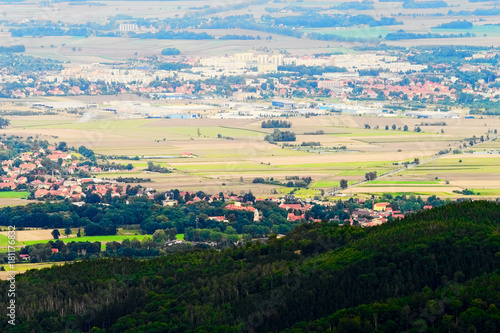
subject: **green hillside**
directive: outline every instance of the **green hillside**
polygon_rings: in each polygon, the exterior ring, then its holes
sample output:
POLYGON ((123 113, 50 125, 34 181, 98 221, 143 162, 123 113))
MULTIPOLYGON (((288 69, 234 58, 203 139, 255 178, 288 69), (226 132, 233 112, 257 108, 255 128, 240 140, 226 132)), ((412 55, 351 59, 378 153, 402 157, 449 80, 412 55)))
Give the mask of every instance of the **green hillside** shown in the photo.
MULTIPOLYGON (((254 243, 238 248, 221 251, 203 250, 175 254, 148 260, 118 259, 88 260, 72 264, 29 272, 17 278, 19 323, 8 332, 63 332, 68 328, 96 332, 305 332, 496 332, 500 326, 500 275, 497 271, 500 267, 500 205, 492 202, 479 201, 453 204, 411 215, 405 219, 370 228, 316 223, 301 225, 284 238, 271 237, 268 244, 254 243)), ((0 331, 5 331, 8 326, 6 318, 1 318, 0 331)), ((6 294, 0 295, 0 307, 6 306, 6 294)), ((0 287, 7 288, 6 281, 0 287)))

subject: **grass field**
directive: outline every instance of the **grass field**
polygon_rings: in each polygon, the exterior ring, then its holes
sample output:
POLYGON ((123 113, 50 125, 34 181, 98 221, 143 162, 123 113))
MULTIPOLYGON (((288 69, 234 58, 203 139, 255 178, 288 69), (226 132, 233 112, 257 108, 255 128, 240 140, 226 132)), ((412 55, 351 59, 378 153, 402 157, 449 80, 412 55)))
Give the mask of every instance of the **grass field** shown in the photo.
MULTIPOLYGON (((9 240, 8 236, 0 234, 0 247, 8 248, 6 247, 11 246, 13 246, 9 244, 9 240)), ((15 246, 22 246, 23 243, 16 241, 14 245, 15 246)))
POLYGON ((0 199, 5 198, 10 198, 8 199, 17 198, 26 198, 28 197, 30 193, 28 192, 23 191, 23 192, 5 191, 1 191, 0 194, 0 199))
POLYGON ((473 189, 471 190, 475 193, 479 193, 479 195, 484 196, 500 196, 500 189, 473 189))

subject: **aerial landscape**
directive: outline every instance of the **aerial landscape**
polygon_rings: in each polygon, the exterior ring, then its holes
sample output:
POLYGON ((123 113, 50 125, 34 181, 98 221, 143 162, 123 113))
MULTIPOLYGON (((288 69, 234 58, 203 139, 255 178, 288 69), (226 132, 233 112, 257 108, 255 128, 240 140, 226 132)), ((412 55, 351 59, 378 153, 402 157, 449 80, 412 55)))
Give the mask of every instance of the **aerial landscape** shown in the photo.
POLYGON ((496 0, 367 0, 353 1, 127 0, 6 0, 0 2, 0 308, 0 332, 28 333, 216 332, 500 332, 500 3, 496 0))

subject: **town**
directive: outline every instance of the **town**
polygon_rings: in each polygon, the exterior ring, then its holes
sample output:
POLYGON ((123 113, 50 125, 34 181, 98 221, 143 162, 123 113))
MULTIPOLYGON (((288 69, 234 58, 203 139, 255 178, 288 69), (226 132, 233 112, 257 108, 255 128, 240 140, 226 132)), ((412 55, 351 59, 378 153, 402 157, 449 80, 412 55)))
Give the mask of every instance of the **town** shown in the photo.
POLYGON ((449 50, 414 50, 410 53, 396 50, 344 55, 325 55, 297 56, 248 52, 220 57, 159 56, 139 59, 128 63, 72 65, 50 70, 43 70, 34 75, 16 71, 5 72, 1 79, 2 96, 21 100, 29 97, 110 95, 107 103, 64 102, 26 103, 20 105, 46 110, 67 108, 76 110, 95 109, 131 116, 154 117, 254 117, 302 114, 328 114, 332 112, 342 112, 348 114, 371 114, 379 116, 401 114, 413 117, 450 118, 478 114, 495 114, 500 95, 500 69, 494 64, 499 55, 497 51, 476 51, 466 49, 452 52, 463 61, 459 67, 442 55, 449 50), (133 103, 115 101, 115 94, 142 96, 147 100, 133 103), (330 98, 339 102, 315 101, 319 98, 330 98), (147 99, 167 103, 159 107, 147 99), (431 61, 432 65, 422 65, 422 58, 431 61), (405 108, 401 103, 411 103, 411 108, 405 108), (187 105, 179 106, 182 101, 187 105))

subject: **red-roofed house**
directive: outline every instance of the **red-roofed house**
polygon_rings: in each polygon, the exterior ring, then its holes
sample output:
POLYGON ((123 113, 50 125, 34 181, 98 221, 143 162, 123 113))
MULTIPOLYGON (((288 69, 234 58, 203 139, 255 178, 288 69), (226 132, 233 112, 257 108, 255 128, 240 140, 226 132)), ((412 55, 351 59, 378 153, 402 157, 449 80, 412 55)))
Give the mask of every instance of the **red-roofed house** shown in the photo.
POLYGON ((16 189, 16 187, 17 187, 15 183, 11 182, 8 182, 4 183, 0 183, 0 189, 9 188, 12 190, 16 189))
POLYGON ((225 206, 226 209, 233 210, 239 210, 252 211, 254 214, 254 220, 255 222, 260 220, 258 210, 255 208, 251 206, 242 206, 241 203, 237 202, 236 203, 225 206))
POLYGON ((297 216, 295 214, 291 213, 289 213, 287 217, 287 220, 290 221, 295 221, 303 219, 305 219, 305 214, 304 214, 297 216))

